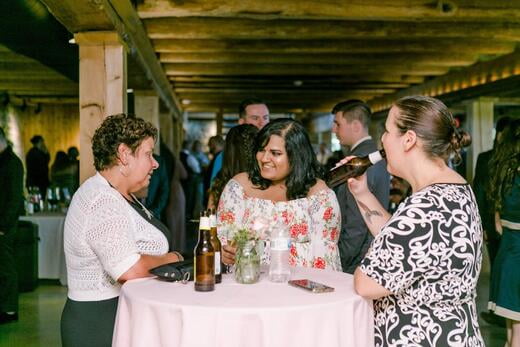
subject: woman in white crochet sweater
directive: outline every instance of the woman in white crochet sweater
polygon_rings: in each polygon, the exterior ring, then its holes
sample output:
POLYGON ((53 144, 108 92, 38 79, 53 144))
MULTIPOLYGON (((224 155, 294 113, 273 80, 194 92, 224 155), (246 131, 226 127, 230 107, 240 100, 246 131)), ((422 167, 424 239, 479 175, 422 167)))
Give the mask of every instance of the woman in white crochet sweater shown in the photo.
POLYGON ((85 181, 73 197, 65 222, 64 243, 68 276, 68 296, 61 319, 62 346, 110 346, 121 284, 128 280, 148 276, 148 270, 162 264, 183 260, 179 253, 168 253, 168 243, 162 231, 164 227, 132 194, 144 188, 149 184, 151 173, 159 166, 152 155, 157 132, 153 125, 139 118, 120 114, 107 117, 94 134, 92 144, 96 174, 85 181))

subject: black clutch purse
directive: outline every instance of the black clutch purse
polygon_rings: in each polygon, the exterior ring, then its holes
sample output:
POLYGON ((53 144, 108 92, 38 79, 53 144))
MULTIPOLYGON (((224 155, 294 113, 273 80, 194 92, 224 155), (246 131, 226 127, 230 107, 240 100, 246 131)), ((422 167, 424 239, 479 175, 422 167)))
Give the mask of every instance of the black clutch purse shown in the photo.
POLYGON ((192 259, 160 265, 148 271, 152 274, 158 277, 159 279, 171 282, 179 282, 186 283, 194 279, 194 263, 192 259))

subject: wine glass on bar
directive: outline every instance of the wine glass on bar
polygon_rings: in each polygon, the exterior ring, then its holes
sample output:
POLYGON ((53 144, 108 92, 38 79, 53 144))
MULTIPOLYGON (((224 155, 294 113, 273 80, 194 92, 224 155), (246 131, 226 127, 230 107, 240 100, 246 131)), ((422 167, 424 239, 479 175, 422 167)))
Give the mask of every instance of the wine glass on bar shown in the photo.
POLYGON ((49 210, 52 211, 56 211, 60 200, 60 194, 59 187, 51 187, 47 188, 47 200, 49 204, 49 210))

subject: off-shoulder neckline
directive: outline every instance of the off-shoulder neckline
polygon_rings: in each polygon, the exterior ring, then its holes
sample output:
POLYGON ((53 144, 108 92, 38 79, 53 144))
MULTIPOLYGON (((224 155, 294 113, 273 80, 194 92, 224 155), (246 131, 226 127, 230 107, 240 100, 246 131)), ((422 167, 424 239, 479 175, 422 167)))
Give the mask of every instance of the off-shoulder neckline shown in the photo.
POLYGON ((286 204, 291 203, 295 201, 310 199, 314 199, 324 194, 328 195, 329 194, 330 194, 331 189, 328 187, 323 188, 325 189, 321 189, 313 194, 306 197, 285 201, 274 201, 269 199, 265 199, 257 197, 252 196, 246 193, 245 189, 240 182, 233 178, 230 179, 230 180, 239 186, 243 193, 248 199, 252 199, 269 202, 273 204, 286 204))

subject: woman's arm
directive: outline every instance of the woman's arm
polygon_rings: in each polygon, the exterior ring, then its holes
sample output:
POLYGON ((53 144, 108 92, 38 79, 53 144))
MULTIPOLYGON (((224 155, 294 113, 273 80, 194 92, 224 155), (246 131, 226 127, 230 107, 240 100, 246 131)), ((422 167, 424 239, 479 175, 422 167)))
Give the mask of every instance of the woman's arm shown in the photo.
POLYGON ((362 176, 355 178, 350 178, 348 181, 348 187, 355 199, 361 214, 368 228, 374 237, 378 234, 384 224, 389 220, 391 216, 381 204, 372 192, 368 188, 367 179, 367 175, 363 174, 362 176))
POLYGON ((502 235, 503 231, 502 229, 501 218, 499 212, 495 212, 495 226, 496 230, 499 235, 502 235))
POLYGON ((391 292, 379 284, 374 280, 362 272, 358 266, 354 273, 354 283, 355 289, 357 294, 365 298, 375 300, 392 294, 391 292))
POLYGON ((129 269, 120 276, 117 280, 118 282, 123 283, 129 280, 151 276, 149 270, 155 267, 165 264, 182 260, 180 254, 176 252, 172 252, 164 255, 159 256, 145 255, 141 255, 138 261, 129 269))

